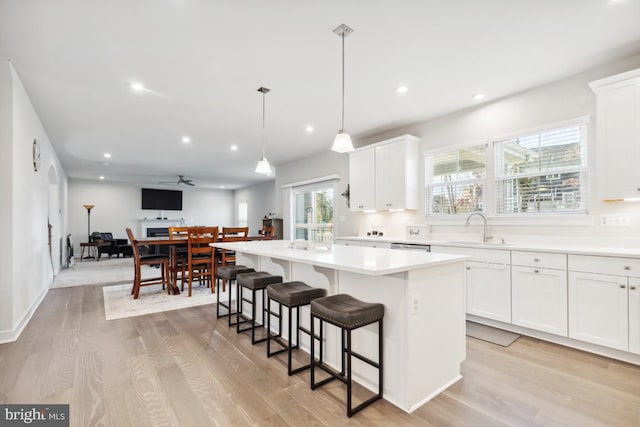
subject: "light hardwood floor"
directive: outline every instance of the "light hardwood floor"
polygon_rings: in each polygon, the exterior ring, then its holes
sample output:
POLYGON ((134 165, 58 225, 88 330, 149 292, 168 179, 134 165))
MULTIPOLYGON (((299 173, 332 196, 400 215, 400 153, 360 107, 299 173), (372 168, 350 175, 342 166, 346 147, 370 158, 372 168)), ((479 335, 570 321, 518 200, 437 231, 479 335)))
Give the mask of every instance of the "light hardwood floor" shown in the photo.
POLYGON ((238 335, 215 317, 215 307, 211 305, 112 321, 105 321, 101 286, 51 289, 18 342, 0 345, 0 403, 70 403, 72 426, 214 426, 307 426, 638 426, 640 414, 640 367, 524 337, 506 348, 467 338, 467 358, 462 367, 464 378, 410 416, 385 401, 378 402, 350 419, 345 416, 345 387, 336 381, 316 391, 310 391, 308 372, 288 378, 284 357, 267 359, 264 343, 252 347, 248 335, 238 335))

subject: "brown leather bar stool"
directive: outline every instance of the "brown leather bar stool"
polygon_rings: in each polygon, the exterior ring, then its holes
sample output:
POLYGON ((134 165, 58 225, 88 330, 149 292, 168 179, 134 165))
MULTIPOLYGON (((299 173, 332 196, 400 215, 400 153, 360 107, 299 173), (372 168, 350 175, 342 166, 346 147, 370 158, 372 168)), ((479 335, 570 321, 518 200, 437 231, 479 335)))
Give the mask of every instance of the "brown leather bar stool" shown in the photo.
POLYGON ((311 389, 313 390, 335 379, 339 380, 347 385, 347 415, 350 417, 372 403, 383 397, 383 328, 384 306, 378 303, 369 303, 358 300, 346 294, 339 294, 311 300, 311 349, 310 353, 311 365, 311 389), (352 404, 352 367, 351 360, 352 356, 378 369, 379 376, 378 383, 378 393, 360 404, 353 409, 352 404), (351 345, 351 332, 355 329, 378 322, 378 363, 352 350, 351 345), (336 371, 323 362, 323 321, 331 324, 341 329, 341 372, 336 371), (316 318, 320 320, 319 347, 320 360, 316 361, 314 350, 314 322, 316 318), (315 381, 315 370, 316 366, 328 373, 329 377, 317 383, 315 381), (346 360, 346 376, 345 373, 345 358, 346 360))
POLYGON ((287 351, 288 353, 287 371, 289 376, 304 370, 310 368, 310 363, 292 370, 292 350, 299 349, 300 337, 300 332, 304 332, 311 337, 311 331, 301 326, 300 317, 300 307, 308 305, 316 298, 324 297, 327 294, 325 289, 311 287, 304 283, 299 281, 294 281, 267 286, 267 293, 268 302, 267 311, 267 356, 269 357, 287 351), (286 343, 282 340, 282 307, 288 307, 288 339, 286 343), (275 316, 279 319, 278 334, 274 336, 271 332, 271 316, 275 316), (296 340, 294 346, 292 340, 292 332, 293 330, 292 319, 293 308, 296 312, 296 340), (273 340, 278 343, 283 348, 271 353, 271 341, 273 340), (279 306, 277 315, 271 311, 271 305, 272 301, 278 302, 279 306))
POLYGON ((282 283, 282 276, 272 275, 266 272, 248 272, 237 274, 236 280, 238 291, 236 315, 237 315, 236 325, 238 334, 239 333, 251 330, 251 341, 254 345, 264 341, 268 338, 255 339, 256 317, 256 307, 257 303, 256 296, 257 291, 261 291, 262 301, 262 307, 261 326, 265 326, 265 314, 266 310, 265 291, 268 285, 282 283), (251 318, 246 317, 243 313, 243 303, 251 303, 251 318), (252 300, 243 297, 243 291, 245 288, 252 291, 252 300), (250 323, 250 327, 240 328, 243 323, 250 323))
MULTIPOLYGON (((247 267, 243 265, 228 265, 224 266, 217 266, 215 271, 216 285, 217 319, 226 316, 228 317, 228 326, 230 327, 235 325, 237 323, 232 323, 232 315, 237 314, 231 311, 232 293, 232 282, 236 281, 237 274, 242 273, 252 272, 256 271, 252 268, 247 267), (226 305, 220 301, 220 282, 219 278, 225 281, 225 283, 229 283, 228 303, 226 305), (226 308, 228 314, 220 314, 220 307, 226 308)), ((236 294, 239 294, 238 290, 236 294)))

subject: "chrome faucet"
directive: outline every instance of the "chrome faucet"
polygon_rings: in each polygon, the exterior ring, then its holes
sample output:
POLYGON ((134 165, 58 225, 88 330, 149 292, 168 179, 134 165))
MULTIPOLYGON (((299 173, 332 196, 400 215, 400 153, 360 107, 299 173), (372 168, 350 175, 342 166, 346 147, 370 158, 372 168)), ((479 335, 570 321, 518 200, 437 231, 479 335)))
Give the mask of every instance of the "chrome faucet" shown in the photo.
POLYGON ((487 243, 492 237, 487 234, 487 219, 485 215, 483 213, 479 212, 472 212, 467 218, 465 223, 465 227, 469 227, 470 225, 470 218, 475 215, 476 215, 480 216, 483 220, 483 243, 487 243))

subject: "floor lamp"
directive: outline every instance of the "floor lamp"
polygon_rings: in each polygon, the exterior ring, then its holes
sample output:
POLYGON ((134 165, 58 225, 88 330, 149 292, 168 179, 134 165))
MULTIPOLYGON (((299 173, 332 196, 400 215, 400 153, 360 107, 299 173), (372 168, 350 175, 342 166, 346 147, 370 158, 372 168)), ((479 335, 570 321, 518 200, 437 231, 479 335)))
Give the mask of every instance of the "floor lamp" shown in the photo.
POLYGON ((90 215, 91 209, 96 205, 90 205, 86 204, 88 205, 82 205, 87 209, 88 219, 88 238, 87 242, 91 242, 90 222, 90 215))

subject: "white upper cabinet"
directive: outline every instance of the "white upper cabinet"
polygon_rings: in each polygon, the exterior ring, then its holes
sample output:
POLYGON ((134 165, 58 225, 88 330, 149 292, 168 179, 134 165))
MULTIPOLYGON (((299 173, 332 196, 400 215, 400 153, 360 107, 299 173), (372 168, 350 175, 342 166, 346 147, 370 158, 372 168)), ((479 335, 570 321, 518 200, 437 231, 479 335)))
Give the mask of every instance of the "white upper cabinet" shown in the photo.
POLYGON ((350 154, 350 187, 351 199, 350 206, 352 211, 403 209, 418 209, 419 187, 419 139, 410 135, 405 135, 359 149, 350 154))
POLYGON ((637 160, 640 156, 640 69, 638 69, 589 83, 597 98, 597 116, 596 165, 598 184, 598 198, 603 199, 616 199, 640 196, 640 170, 637 166, 637 160))
POLYGON ((366 150, 356 151, 350 154, 349 183, 350 181, 350 210, 354 211, 375 210, 375 152, 372 148, 366 150))

